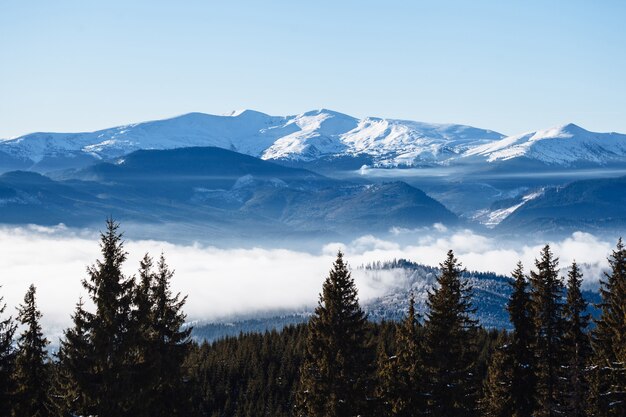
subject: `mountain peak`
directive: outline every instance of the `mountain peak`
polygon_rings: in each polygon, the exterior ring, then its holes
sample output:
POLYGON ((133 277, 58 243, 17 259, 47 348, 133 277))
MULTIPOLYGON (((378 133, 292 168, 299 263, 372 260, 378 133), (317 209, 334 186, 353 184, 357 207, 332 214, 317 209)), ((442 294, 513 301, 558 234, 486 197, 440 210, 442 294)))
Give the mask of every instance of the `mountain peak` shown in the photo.
POLYGON ((311 117, 323 115, 326 115, 334 117, 344 118, 351 119, 355 119, 355 118, 344 113, 339 112, 332 110, 324 108, 319 109, 311 110, 301 114, 297 117, 311 117))
POLYGON ((590 133, 587 130, 573 123, 569 123, 562 126, 561 129, 564 132, 573 134, 590 133))
POLYGON ((573 123, 568 123, 568 124, 557 126, 543 130, 536 131, 530 138, 531 141, 546 139, 553 139, 559 138, 559 139, 575 137, 575 136, 588 135, 590 132, 577 125, 573 123))
POLYGON ((258 117, 256 116, 268 117, 268 115, 262 112, 256 111, 257 110, 245 109, 241 109, 237 110, 234 110, 230 112, 225 114, 225 116, 232 117, 258 117))

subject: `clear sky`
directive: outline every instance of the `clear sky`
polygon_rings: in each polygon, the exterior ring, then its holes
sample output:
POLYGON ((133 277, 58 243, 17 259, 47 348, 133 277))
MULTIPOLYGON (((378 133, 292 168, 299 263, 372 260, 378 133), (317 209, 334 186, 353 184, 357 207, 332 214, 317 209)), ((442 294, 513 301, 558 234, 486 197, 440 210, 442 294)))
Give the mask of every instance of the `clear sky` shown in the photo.
POLYGON ((591 130, 626 132, 626 1, 494 1, 268 1, 62 1, 0 0, 0 139, 35 131, 82 131, 171 116, 193 111, 222 114, 235 109, 250 108, 276 115, 294 114, 323 107, 360 117, 377 116, 436 122, 463 123, 511 134, 573 122, 591 130))

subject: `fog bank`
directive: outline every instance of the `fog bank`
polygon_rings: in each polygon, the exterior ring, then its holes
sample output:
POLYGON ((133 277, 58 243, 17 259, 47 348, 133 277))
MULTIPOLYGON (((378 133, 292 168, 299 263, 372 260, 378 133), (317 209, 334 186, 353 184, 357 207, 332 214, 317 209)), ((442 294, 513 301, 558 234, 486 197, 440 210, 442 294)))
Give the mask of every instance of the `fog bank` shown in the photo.
MULTIPOLYGON (((315 305, 322 284, 338 250, 344 251, 348 262, 353 268, 371 262, 403 258, 429 265, 436 265, 443 260, 448 249, 453 249, 459 259, 467 269, 509 274, 520 259, 528 270, 534 266, 534 260, 545 242, 526 242, 522 244, 503 242, 466 230, 451 231, 439 224, 427 229, 395 231, 397 239, 381 239, 370 234, 348 242, 330 242, 313 252, 264 248, 240 249, 223 249, 197 244, 183 245, 154 240, 126 241, 125 247, 129 255, 124 269, 127 274, 135 274, 140 259, 147 252, 156 257, 163 251, 169 264, 175 271, 173 289, 189 296, 185 309, 190 320, 212 320, 231 315, 242 315, 282 309, 302 309, 315 305)), ((21 302, 29 284, 34 283, 38 290, 38 304, 44 315, 43 322, 47 332, 55 338, 70 322, 70 315, 80 296, 87 297, 80 280, 87 277, 86 267, 100 257, 97 231, 67 229, 63 227, 49 228, 31 227, 0 227, 0 293, 9 306, 8 311, 15 316, 15 307, 21 302)), ((575 259, 583 268, 587 285, 593 285, 607 266, 606 258, 616 243, 604 238, 585 233, 578 232, 565 239, 550 243, 563 268, 575 259)), ((355 268, 353 272, 362 301, 379 296, 402 284, 403 274, 369 272, 355 268)))

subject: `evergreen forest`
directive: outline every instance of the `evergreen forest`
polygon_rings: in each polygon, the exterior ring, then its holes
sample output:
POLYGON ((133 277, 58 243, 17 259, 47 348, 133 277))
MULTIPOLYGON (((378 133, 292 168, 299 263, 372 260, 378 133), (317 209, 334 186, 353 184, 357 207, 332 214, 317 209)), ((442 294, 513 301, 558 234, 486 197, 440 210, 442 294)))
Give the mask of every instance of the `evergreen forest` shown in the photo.
POLYGON ((71 322, 54 350, 42 329, 35 285, 28 287, 22 303, 11 310, 0 296, 0 417, 96 416, 101 417, 288 417, 357 417, 378 416, 487 417, 626 416, 626 248, 620 239, 608 257, 610 268, 600 280, 599 317, 591 318, 581 288, 584 277, 578 264, 566 265, 567 275, 562 277, 559 261, 548 244, 538 254, 533 266, 519 264, 511 274, 512 293, 506 305, 512 330, 486 329, 477 322, 471 300, 472 289, 462 264, 451 250, 440 262, 440 273, 427 298, 427 313, 418 315, 412 296, 402 321, 371 322, 359 304, 358 290, 344 255, 339 252, 323 284, 316 309, 308 321, 265 333, 248 333, 208 343, 193 341, 184 310, 186 296, 170 289, 174 273, 163 253, 154 258, 146 253, 132 277, 121 272, 127 257, 119 224, 110 218, 100 236, 101 256, 88 269, 82 283, 87 299, 77 299, 71 322))

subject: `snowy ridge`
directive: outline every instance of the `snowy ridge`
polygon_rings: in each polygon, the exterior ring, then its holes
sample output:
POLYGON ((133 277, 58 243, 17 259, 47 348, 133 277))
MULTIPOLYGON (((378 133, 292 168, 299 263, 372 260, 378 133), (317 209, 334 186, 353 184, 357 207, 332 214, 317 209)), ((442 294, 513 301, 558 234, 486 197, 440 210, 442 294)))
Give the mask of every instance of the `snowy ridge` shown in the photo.
POLYGON ((588 162, 596 164, 603 164, 623 160, 626 156, 626 135, 614 133, 596 133, 588 131, 574 124, 568 124, 563 126, 507 137, 498 141, 478 146, 468 151, 465 156, 481 156, 489 162, 504 161, 524 157, 548 164, 567 166, 577 162, 588 162))
POLYGON ((369 117, 361 119, 327 109, 319 109, 292 116, 272 116, 252 110, 235 111, 222 116, 199 113, 191 113, 168 119, 126 125, 93 132, 77 133, 35 133, 12 139, 0 140, 0 171, 10 169, 39 169, 38 166, 62 168, 76 159, 79 166, 94 160, 111 160, 141 149, 169 149, 199 146, 214 146, 268 160, 313 161, 325 159, 329 161, 341 157, 364 157, 375 167, 413 167, 461 164, 486 165, 517 160, 532 160, 546 165, 568 167, 579 163, 598 165, 626 162, 626 135, 615 133, 593 133, 573 124, 506 137, 494 131, 455 124, 432 124, 412 121, 369 117))
POLYGON ((491 211, 487 209, 485 210, 481 210, 473 216, 473 219, 478 221, 489 228, 494 228, 514 212, 528 202, 542 196, 544 193, 544 189, 540 189, 540 190, 532 192, 521 197, 521 201, 511 206, 491 211))
POLYGON ((35 133, 12 139, 0 140, 0 153, 19 159, 37 163, 47 157, 87 155, 97 159, 109 159, 121 156, 139 149, 168 149, 196 146, 215 146, 266 159, 284 159, 308 161, 323 157, 354 155, 370 155, 376 165, 389 166, 419 164, 423 162, 440 162, 459 155, 473 146, 502 138, 501 133, 460 125, 443 125, 374 118, 359 119, 326 109, 320 109, 293 116, 273 116, 250 110, 238 111, 222 116, 194 113, 187 114, 169 119, 132 124, 87 133, 35 133))
POLYGON ((169 119, 126 125, 94 132, 65 134, 59 133, 36 133, 0 142, 0 151, 10 155, 27 159, 37 162, 46 157, 65 152, 82 152, 101 159, 121 156, 140 149, 169 149, 196 146, 214 146, 229 149, 236 149, 245 154, 259 154, 285 132, 281 131, 271 131, 270 128, 278 126, 286 120, 281 117, 272 117, 255 111, 242 111, 229 116, 217 116, 199 113, 191 113, 169 119))

